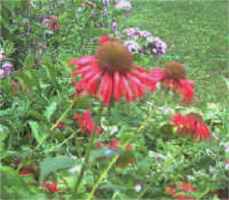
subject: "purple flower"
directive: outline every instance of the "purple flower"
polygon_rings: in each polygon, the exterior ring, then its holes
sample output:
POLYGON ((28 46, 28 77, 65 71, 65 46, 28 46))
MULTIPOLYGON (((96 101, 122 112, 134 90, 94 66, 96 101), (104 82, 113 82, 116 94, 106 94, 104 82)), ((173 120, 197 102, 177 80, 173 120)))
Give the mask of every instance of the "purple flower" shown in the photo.
POLYGON ((124 44, 128 49, 129 52, 133 54, 136 54, 141 52, 141 48, 139 44, 137 42, 130 40, 126 41, 125 40, 124 44))
POLYGON ((150 48, 151 52, 155 54, 156 55, 160 55, 158 56, 165 54, 167 49, 167 44, 158 37, 157 37, 155 38, 154 38, 152 42, 149 43, 148 47, 150 48))
POLYGON ((137 39, 140 35, 140 29, 137 27, 130 27, 132 28, 128 28, 124 30, 124 32, 128 37, 132 38, 136 38, 137 39))
POLYGON ((0 70, 0 79, 1 79, 11 74, 13 67, 14 66, 10 63, 7 62, 3 64, 0 70))
POLYGON ((142 37, 147 38, 152 36, 152 33, 148 31, 140 31, 140 37, 142 37))
POLYGON ((5 75, 9 75, 11 73, 13 66, 11 63, 4 63, 2 66, 3 71, 4 69, 5 75))

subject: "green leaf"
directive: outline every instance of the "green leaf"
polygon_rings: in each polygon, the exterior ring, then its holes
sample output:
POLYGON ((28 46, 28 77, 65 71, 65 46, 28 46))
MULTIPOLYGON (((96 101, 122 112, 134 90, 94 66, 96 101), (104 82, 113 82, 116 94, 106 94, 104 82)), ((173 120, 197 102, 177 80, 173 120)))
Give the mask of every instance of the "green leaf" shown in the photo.
POLYGON ((46 108, 46 111, 45 109, 44 115, 49 122, 50 120, 52 115, 53 115, 57 108, 57 102, 54 101, 50 103, 46 108))
POLYGON ((31 121, 30 120, 29 124, 31 128, 33 137, 35 138, 38 143, 38 144, 42 144, 45 139, 47 136, 41 128, 37 122, 31 121))
POLYGON ((74 160, 68 157, 64 156, 59 156, 57 157, 47 158, 40 163, 40 181, 43 181, 49 174, 57 171, 58 170, 70 168, 75 166, 76 162, 76 160, 74 160))

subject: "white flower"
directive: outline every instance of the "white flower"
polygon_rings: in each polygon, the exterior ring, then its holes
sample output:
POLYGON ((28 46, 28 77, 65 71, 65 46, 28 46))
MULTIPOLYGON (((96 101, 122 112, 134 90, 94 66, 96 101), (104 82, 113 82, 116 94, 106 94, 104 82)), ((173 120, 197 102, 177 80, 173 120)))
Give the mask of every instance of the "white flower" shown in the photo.
POLYGON ((136 184, 134 188, 134 189, 136 192, 140 192, 142 189, 142 188, 141 184, 136 184))

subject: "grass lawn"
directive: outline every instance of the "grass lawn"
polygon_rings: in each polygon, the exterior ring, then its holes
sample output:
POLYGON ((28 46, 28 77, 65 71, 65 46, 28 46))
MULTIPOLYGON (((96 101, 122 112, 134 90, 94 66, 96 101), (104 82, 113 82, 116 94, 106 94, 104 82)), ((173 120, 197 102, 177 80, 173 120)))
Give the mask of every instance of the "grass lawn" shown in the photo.
MULTIPOLYGON (((228 12, 229 1, 211 1, 207 0, 203 1, 183 1, 179 0, 173 1, 136 0, 135 0, 133 12, 128 18, 125 18, 125 23, 130 26, 136 26, 153 32, 154 34, 159 36, 169 44, 169 51, 167 55, 157 60, 156 63, 162 66, 166 61, 174 59, 184 63, 187 68, 189 78, 195 80, 197 89, 197 105, 207 102, 219 103, 225 105, 229 102, 229 93, 225 83, 222 77, 229 77, 229 68, 228 63, 229 59, 228 55, 229 45, 229 35, 228 37, 229 25, 228 21, 229 17, 229 10, 228 12)), ((155 66, 155 60, 153 62, 155 66)))

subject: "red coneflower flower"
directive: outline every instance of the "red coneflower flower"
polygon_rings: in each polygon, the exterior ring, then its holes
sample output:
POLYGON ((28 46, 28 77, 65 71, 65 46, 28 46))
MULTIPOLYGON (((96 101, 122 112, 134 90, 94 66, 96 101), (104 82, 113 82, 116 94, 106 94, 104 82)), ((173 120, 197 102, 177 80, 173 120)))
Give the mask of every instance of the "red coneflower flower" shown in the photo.
POLYGON ((151 74, 151 78, 153 78, 155 82, 161 82, 163 86, 177 93, 182 97, 182 101, 185 103, 189 103, 192 101, 194 94, 194 82, 191 80, 186 79, 186 73, 183 65, 174 61, 173 61, 166 64, 164 69, 158 68, 153 69, 150 74, 151 74))
POLYGON ((196 138, 201 140, 210 138, 210 131, 200 115, 195 113, 191 113, 186 115, 182 115, 178 113, 173 116, 172 115, 171 121, 172 125, 176 127, 178 133, 189 134, 195 137, 196 138))
POLYGON ((100 38, 100 45, 97 49, 96 56, 88 56, 82 57, 78 59, 73 59, 69 62, 77 67, 72 74, 73 78, 80 77, 81 79, 80 81, 75 83, 75 88, 77 92, 85 91, 89 94, 95 96, 100 97, 105 105, 109 105, 112 99, 117 102, 123 97, 129 102, 134 100, 138 97, 143 96, 146 88, 153 90, 157 89, 156 88, 156 84, 152 84, 153 80, 143 68, 134 64, 132 54, 128 50, 122 43, 122 42, 116 39, 107 38, 107 35, 100 38))
POLYGON ((53 193, 58 192, 59 192, 59 190, 57 186, 57 183, 53 182, 47 182, 47 181, 43 183, 43 187, 48 191, 53 193))
POLYGON ((92 118, 90 111, 86 111, 81 114, 78 114, 78 113, 73 116, 74 120, 78 123, 80 128, 82 132, 85 132, 89 134, 90 135, 94 133, 98 134, 102 132, 101 128, 97 127, 95 123, 92 118))

